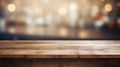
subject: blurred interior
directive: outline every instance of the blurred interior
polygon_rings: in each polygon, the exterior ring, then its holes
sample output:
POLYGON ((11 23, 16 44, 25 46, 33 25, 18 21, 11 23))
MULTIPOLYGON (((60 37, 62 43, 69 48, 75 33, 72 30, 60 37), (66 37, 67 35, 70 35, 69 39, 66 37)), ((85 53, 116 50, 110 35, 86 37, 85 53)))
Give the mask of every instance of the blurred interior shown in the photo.
POLYGON ((67 40, 71 39, 74 40, 81 40, 88 39, 92 40, 97 39, 97 40, 102 39, 111 39, 116 40, 120 39, 120 0, 0 0, 0 40, 52 40, 50 39, 57 40, 67 40))

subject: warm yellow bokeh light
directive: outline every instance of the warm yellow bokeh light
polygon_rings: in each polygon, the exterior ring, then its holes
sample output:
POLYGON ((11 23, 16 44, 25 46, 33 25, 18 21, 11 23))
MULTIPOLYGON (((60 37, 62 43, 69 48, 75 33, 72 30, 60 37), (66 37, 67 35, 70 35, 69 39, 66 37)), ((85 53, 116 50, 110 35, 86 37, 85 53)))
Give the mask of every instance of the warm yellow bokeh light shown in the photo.
POLYGON ((60 31, 58 31, 60 36, 64 36, 63 37, 68 35, 68 29, 63 27, 58 30, 60 31))
POLYGON ((26 32, 28 35, 32 35, 35 34, 36 30, 36 28, 34 27, 28 27, 26 28, 26 32))
POLYGON ((106 4, 105 7, 105 11, 109 12, 112 11, 113 8, 111 4, 106 4))
POLYGON ((100 1, 104 1, 106 0, 102 0, 100 1))
POLYGON ((77 4, 75 3, 71 3, 70 5, 70 9, 73 10, 77 9, 77 4))
POLYGON ((15 4, 9 4, 8 7, 8 11, 13 12, 17 9, 16 8, 15 4))
POLYGON ((59 15, 63 15, 61 16, 66 15, 67 12, 65 8, 59 8, 58 11, 59 15))
POLYGON ((81 0, 84 1, 88 1, 86 0, 81 0))
POLYGON ((15 28, 11 27, 8 29, 9 32, 13 34, 17 32, 16 31, 15 28))
POLYGON ((78 37, 81 38, 87 38, 88 36, 88 32, 86 31, 79 31, 78 33, 78 37))

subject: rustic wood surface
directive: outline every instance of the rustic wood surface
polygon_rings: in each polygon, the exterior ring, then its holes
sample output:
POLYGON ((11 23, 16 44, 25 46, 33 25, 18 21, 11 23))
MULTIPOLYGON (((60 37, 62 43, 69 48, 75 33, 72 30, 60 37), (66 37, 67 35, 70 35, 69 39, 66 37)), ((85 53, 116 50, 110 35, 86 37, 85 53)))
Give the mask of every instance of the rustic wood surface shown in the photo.
POLYGON ((120 41, 118 40, 114 41, 110 40, 106 41, 108 40, 102 40, 100 41, 94 40, 88 41, 90 40, 80 40, 82 41, 78 40, 77 41, 72 40, 68 41, 69 40, 56 40, 58 41, 52 40, 41 40, 39 41, 0 41, 0 58, 120 58, 120 41))

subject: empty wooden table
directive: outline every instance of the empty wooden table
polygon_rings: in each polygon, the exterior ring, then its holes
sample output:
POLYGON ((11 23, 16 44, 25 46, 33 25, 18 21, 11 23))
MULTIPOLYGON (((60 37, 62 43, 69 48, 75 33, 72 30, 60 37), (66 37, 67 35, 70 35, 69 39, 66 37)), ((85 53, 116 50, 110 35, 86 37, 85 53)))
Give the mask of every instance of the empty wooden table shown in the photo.
POLYGON ((25 41, 0 41, 0 58, 120 58, 120 41, 118 40, 112 41, 114 40, 37 40, 39 41, 33 40, 35 41, 29 40, 31 41, 27 40, 23 40, 25 41))

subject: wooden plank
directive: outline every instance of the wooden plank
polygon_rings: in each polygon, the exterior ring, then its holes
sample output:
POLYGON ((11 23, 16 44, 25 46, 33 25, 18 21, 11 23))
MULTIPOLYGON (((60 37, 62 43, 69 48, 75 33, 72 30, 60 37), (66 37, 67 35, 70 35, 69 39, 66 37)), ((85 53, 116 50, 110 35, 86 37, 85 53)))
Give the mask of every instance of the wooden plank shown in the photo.
POLYGON ((111 58, 109 57, 114 58, 112 57, 117 58, 119 57, 120 59, 120 42, 119 40, 115 41, 94 41, 96 40, 92 41, 61 41, 63 40, 55 41, 51 41, 47 40, 49 41, 0 41, 0 58, 12 57, 12 58, 14 57, 19 58, 17 57, 22 58, 31 58, 29 57, 34 58, 91 58, 89 57, 94 58, 111 58))

